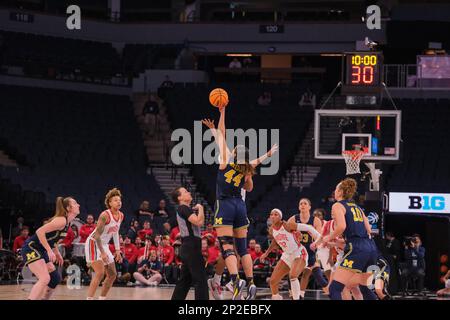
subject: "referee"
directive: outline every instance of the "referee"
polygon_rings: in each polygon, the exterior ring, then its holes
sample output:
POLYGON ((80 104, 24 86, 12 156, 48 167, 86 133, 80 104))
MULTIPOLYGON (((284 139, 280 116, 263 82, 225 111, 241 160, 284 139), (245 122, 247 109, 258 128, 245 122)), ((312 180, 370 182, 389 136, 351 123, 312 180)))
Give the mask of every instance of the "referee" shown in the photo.
POLYGON ((177 210, 177 220, 180 231, 182 244, 180 250, 180 255, 182 263, 181 271, 181 275, 177 283, 172 296, 172 300, 185 300, 192 284, 195 289, 195 300, 209 300, 209 294, 207 284, 207 276, 205 268, 205 264, 201 249, 201 227, 204 223, 204 209, 202 205, 198 204, 191 209, 190 205, 192 201, 192 196, 184 187, 178 187, 172 193, 172 198, 179 206, 177 210), (199 212, 195 214, 194 210, 199 212))

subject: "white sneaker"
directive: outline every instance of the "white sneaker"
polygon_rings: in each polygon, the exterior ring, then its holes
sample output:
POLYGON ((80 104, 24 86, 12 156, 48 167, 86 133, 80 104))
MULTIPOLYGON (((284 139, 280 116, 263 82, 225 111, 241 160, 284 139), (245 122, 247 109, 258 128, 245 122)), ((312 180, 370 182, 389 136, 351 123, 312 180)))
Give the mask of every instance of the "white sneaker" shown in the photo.
POLYGON ((214 279, 208 279, 207 284, 208 282, 208 287, 212 294, 215 300, 223 300, 222 288, 221 288, 220 284, 215 283, 214 279))
POLYGON ((231 281, 229 281, 225 286, 227 290, 230 290, 228 291, 233 292, 233 282, 231 281))
POLYGON ((277 295, 272 295, 272 300, 283 300, 283 297, 279 294, 275 294, 277 295))
POLYGON ((153 287, 153 286, 157 286, 159 284, 155 281, 151 282, 148 284, 153 287))
POLYGON ((246 300, 255 300, 257 291, 257 287, 253 284, 251 285, 247 288, 247 295, 246 300))

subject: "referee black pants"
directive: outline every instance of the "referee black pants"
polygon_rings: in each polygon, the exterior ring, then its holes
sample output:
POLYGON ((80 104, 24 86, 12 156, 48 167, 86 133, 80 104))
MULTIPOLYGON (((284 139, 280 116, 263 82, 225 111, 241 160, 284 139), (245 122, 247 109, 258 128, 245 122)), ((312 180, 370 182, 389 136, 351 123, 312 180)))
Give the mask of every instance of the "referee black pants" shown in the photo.
POLYGON ((194 286, 195 290, 195 300, 209 300, 209 295, 207 283, 207 278, 204 259, 201 250, 201 241, 199 237, 194 239, 184 239, 180 251, 180 256, 182 263, 180 279, 178 280, 172 296, 172 300, 185 300, 191 286, 194 286))

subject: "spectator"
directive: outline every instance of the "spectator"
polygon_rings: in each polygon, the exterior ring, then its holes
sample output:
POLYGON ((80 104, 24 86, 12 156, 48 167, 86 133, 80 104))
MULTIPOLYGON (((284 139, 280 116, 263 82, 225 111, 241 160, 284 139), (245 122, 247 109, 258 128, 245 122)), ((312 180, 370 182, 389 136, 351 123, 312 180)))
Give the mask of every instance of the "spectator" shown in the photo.
POLYGON ((13 245, 13 252, 15 253, 22 248, 22 247, 25 242, 29 237, 29 229, 27 226, 23 226, 21 231, 19 235, 15 238, 13 245))
POLYGON ((86 219, 86 223, 81 226, 79 232, 80 239, 79 243, 85 243, 88 236, 93 232, 96 227, 96 225, 94 222, 94 217, 92 214, 88 214, 86 219))
POLYGON ((160 257, 160 260, 163 264, 163 270, 166 278, 169 282, 170 283, 175 283, 177 279, 175 269, 174 271, 174 266, 171 265, 174 261, 175 255, 174 248, 171 246, 170 241, 170 237, 168 236, 164 236, 158 249, 160 257))
POLYGON ((12 238, 15 238, 20 235, 24 226, 24 218, 22 217, 18 217, 17 220, 17 225, 12 229, 12 233, 11 234, 12 238))
POLYGON ((326 214, 324 209, 320 208, 316 209, 315 209, 313 213, 313 216, 318 218, 322 223, 322 224, 324 223, 325 215, 326 214))
POLYGON ((162 271, 162 267, 161 263, 157 259, 157 255, 156 251, 152 250, 150 254, 149 260, 144 260, 139 264, 138 269, 133 275, 136 281, 136 284, 141 284, 149 286, 157 286, 161 282, 162 278, 161 271, 162 271))
POLYGON ((211 242, 214 243, 216 238, 217 238, 217 231, 216 231, 211 223, 208 223, 205 230, 202 233, 202 237, 208 236, 208 237, 212 239, 211 242))
POLYGON ((140 231, 140 225, 138 220, 132 220, 130 227, 127 232, 127 236, 131 239, 132 242, 136 242, 135 241, 138 236, 138 232, 140 231))
MULTIPOLYGON (((120 244, 120 248, 122 259, 122 263, 118 263, 118 262, 115 263, 117 272, 117 282, 120 283, 124 284, 131 285, 130 281, 131 279, 131 274, 129 270, 130 266, 129 262, 125 255, 125 248, 124 239, 122 235, 120 235, 119 240, 120 244)), ((115 249, 113 245, 111 243, 110 248, 111 251, 115 249)))
POLYGON ((209 276, 214 274, 214 266, 210 264, 209 263, 209 252, 208 248, 209 248, 208 244, 208 240, 205 238, 203 238, 202 241, 201 249, 202 251, 202 255, 204 259, 204 262, 206 266, 206 272, 209 276))
POLYGON ((252 260, 254 260, 252 255, 254 254, 255 250, 256 241, 255 239, 251 239, 248 244, 248 250, 247 248, 248 253, 252 256, 252 260))
POLYGON ((270 106, 271 102, 271 93, 269 92, 265 92, 258 98, 257 103, 260 106, 266 107, 270 106))
POLYGON ((178 226, 176 226, 171 230, 170 237, 170 238, 172 245, 180 235, 180 231, 178 226))
POLYGON ((0 229, 0 250, 4 249, 3 248, 3 237, 1 227, 0 229))
POLYGON ((150 236, 153 234, 153 231, 150 226, 150 222, 149 221, 145 221, 144 223, 144 227, 143 229, 138 231, 138 236, 142 239, 140 240, 144 241, 150 236))
POLYGON ((313 94, 309 88, 302 95, 298 105, 301 107, 310 107, 315 108, 316 106, 316 98, 315 94, 313 94))
POLYGON ((242 68, 241 62, 236 58, 232 58, 234 59, 229 63, 229 68, 232 69, 238 69, 242 68))
POLYGON ((402 269, 402 281, 404 293, 405 294, 408 288, 407 284, 412 280, 417 280, 417 286, 416 288, 419 293, 423 292, 425 273, 425 249, 422 245, 421 240, 419 235, 415 235, 412 237, 407 237, 404 244, 405 245, 405 249, 404 253, 405 261, 404 267, 402 269))
POLYGON ((255 245, 254 252, 252 256, 252 260, 255 261, 255 260, 260 258, 262 254, 263 254, 262 249, 260 244, 256 243, 255 245))
POLYGON ((149 258, 150 251, 154 250, 156 251, 157 250, 157 246, 155 246, 154 242, 153 237, 150 236, 146 238, 145 242, 142 242, 139 237, 135 240, 139 239, 139 248, 136 244, 136 246, 138 249, 138 257, 137 261, 138 265, 142 260, 148 260, 149 258))
POLYGON ((142 259, 143 261, 145 250, 145 243, 144 245, 140 237, 136 237, 134 243, 136 247, 138 250, 138 265, 142 259))
POLYGON ((161 199, 159 203, 157 210, 156 208, 155 216, 159 216, 163 218, 168 219, 168 212, 166 210, 166 201, 163 199, 161 199))
POLYGON ((220 244, 218 239, 216 238, 213 244, 209 244, 208 251, 208 263, 214 265, 216 264, 218 260, 221 255, 220 250, 220 244))
POLYGON ((153 217, 153 214, 150 209, 150 205, 149 201, 144 200, 140 205, 139 210, 138 208, 135 212, 136 220, 141 224, 143 224, 144 221, 151 221, 153 217))
POLYGON ((400 242, 396 239, 394 234, 392 232, 388 231, 387 233, 386 231, 386 243, 385 248, 386 246, 387 251, 393 258, 396 263, 398 263, 398 258, 400 257, 401 251, 401 246, 400 242))
POLYGON ((170 237, 171 230, 171 226, 169 222, 165 222, 163 225, 163 231, 162 235, 165 236, 166 236, 166 235, 170 237))
POLYGON ((61 253, 62 257, 71 257, 73 246, 73 242, 75 238, 75 234, 72 228, 68 228, 67 231, 67 233, 65 237, 60 244, 59 248, 61 253))
POLYGON ((123 251, 124 249, 124 255, 128 262, 128 268, 127 272, 132 273, 135 271, 136 267, 139 250, 138 249, 132 242, 130 237, 126 236, 124 240, 123 251))
POLYGON ((71 228, 74 234, 74 238, 73 242, 75 243, 79 243, 80 238, 79 235, 79 231, 76 225, 74 224, 70 226, 72 227, 71 228))
POLYGON ((156 134, 154 133, 159 133, 159 112, 160 112, 158 103, 155 96, 151 94, 148 100, 145 104, 143 109, 142 114, 144 117, 144 122, 146 126, 146 134, 150 136, 154 136, 156 134))
POLYGON ((165 200, 161 199, 158 205, 158 207, 155 211, 154 218, 154 226, 156 234, 160 235, 164 233, 164 226, 163 228, 164 223, 168 221, 168 213, 166 209, 166 204, 165 200))

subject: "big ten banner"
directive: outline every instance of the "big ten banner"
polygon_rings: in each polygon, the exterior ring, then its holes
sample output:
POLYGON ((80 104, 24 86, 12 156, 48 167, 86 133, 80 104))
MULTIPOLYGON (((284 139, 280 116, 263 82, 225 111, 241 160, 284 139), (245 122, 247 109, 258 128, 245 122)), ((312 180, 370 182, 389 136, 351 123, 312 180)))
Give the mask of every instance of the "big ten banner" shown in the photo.
POLYGON ((399 212, 406 213, 410 212, 419 213, 433 213, 450 214, 450 194, 425 193, 421 193, 389 192, 389 212, 399 212))

